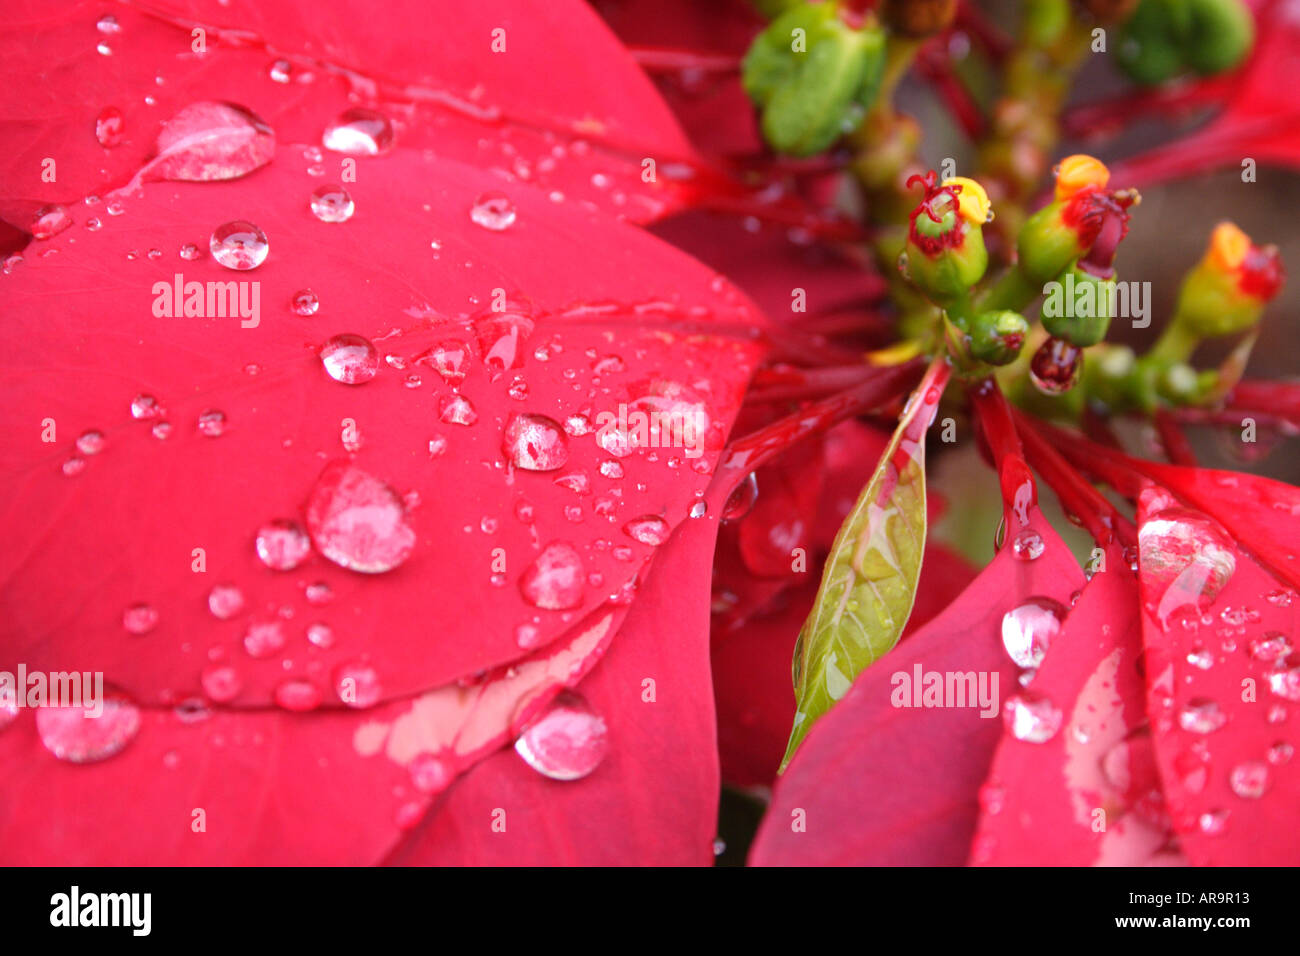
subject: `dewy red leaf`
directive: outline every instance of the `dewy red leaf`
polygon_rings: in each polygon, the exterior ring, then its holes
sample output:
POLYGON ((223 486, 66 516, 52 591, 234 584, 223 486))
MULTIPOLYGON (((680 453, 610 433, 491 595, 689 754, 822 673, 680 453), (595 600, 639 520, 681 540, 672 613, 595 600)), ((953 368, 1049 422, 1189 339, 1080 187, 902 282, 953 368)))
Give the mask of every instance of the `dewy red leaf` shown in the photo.
POLYGON ((981 795, 981 817, 970 860, 979 865, 1143 865, 1178 860, 1168 848, 1172 836, 1151 754, 1141 667, 1142 642, 1136 577, 1119 545, 1112 545, 1074 606, 1061 609, 1063 620, 1040 615, 1033 639, 1042 641, 1044 655, 1027 688, 1062 711, 1061 729, 1045 741, 1022 740, 1005 732, 981 795))
POLYGON ((756 865, 960 865, 966 861, 978 813, 977 792, 986 776, 1002 731, 1000 708, 1018 692, 1016 669, 999 639, 1003 615, 1036 596, 1066 604, 1083 579, 1069 552, 1035 508, 1027 514, 1027 528, 1041 536, 1043 548, 1034 560, 1026 560, 1006 546, 952 605, 875 666, 865 669, 842 700, 818 722, 777 784, 773 800, 749 858, 756 865), (963 698, 964 706, 944 706, 943 686, 967 683, 960 675, 971 675, 976 692, 963 698), (928 675, 939 675, 939 706, 924 704, 928 675), (980 708, 978 687, 985 689, 987 707, 980 708))
MULTIPOLYGON (((152 4, 147 11, 117 3, 108 8, 26 0, 11 6, 0 34, 0 56, 13 74, 34 78, 32 83, 8 84, 1 96, 0 217, 27 230, 37 209, 124 187, 152 155, 167 122, 199 102, 220 100, 253 112, 272 126, 282 141, 320 150, 324 130, 359 100, 391 123, 395 143, 494 170, 507 182, 533 186, 566 201, 585 201, 635 221, 647 221, 683 204, 693 151, 652 84, 593 11, 578 0, 539 5, 503 0, 466 5, 445 0, 406 0, 385 6, 383 17, 358 16, 350 4, 198 0, 152 4), (96 135, 104 109, 116 110, 112 137, 96 135)), ((303 167, 319 167, 318 175, 338 178, 339 155, 313 155, 303 167)))
POLYGON ((1300 765, 1294 761, 1294 710, 1300 699, 1300 673, 1291 657, 1296 630, 1295 590, 1281 585, 1207 515, 1188 508, 1162 488, 1149 487, 1138 501, 1141 545, 1142 622, 1146 651, 1147 701, 1160 773, 1171 819, 1186 857, 1196 865, 1295 865, 1300 862, 1300 844, 1293 823, 1300 792, 1300 765))

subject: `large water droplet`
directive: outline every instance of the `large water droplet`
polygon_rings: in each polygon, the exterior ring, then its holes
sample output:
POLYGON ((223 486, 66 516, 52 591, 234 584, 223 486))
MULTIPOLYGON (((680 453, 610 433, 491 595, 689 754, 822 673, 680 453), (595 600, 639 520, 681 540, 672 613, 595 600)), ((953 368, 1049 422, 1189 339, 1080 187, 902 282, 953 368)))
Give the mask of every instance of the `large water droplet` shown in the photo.
POLYGON ((580 554, 570 543, 560 541, 549 544, 534 560, 520 577, 520 589, 525 599, 537 607, 550 610, 561 610, 577 607, 582 603, 585 587, 585 570, 580 554))
POLYGON ((110 106, 102 110, 96 120, 95 131, 96 139, 103 148, 113 148, 120 144, 124 136, 125 123, 122 111, 115 107, 110 106))
POLYGON ((258 268, 267 257, 269 250, 269 243, 264 232, 255 224, 241 220, 235 220, 223 224, 214 229, 210 239, 210 250, 213 257, 220 265, 238 272, 258 268))
POLYGON ((1174 507, 1159 511, 1144 522, 1139 532, 1140 563, 1145 583, 1159 596, 1157 614, 1163 624, 1168 624, 1174 616, 1187 614, 1199 614, 1211 605, 1231 578, 1236 566, 1234 542, 1227 532, 1206 516, 1196 511, 1174 507))
POLYGON ((668 539, 671 533, 671 526, 664 518, 654 515, 646 515, 629 520, 623 527, 624 532, 638 542, 654 547, 664 544, 668 539))
POLYGON ((1252 658, 1267 663, 1274 663, 1288 657, 1292 652, 1292 647, 1288 636, 1279 632, 1267 632, 1259 638, 1252 640, 1249 645, 1249 653, 1252 658))
POLYGON ((542 714, 521 733, 516 742, 515 750, 534 770, 551 779, 565 781, 581 779, 594 771, 604 759, 608 749, 607 727, 604 720, 576 693, 566 691, 557 696, 542 714))
POLYGON ((440 420, 446 423, 468 426, 474 424, 478 418, 478 414, 472 402, 467 397, 457 394, 444 396, 440 400, 440 420))
POLYGON ((259 529, 255 542, 257 555, 267 567, 279 571, 291 570, 299 566, 310 555, 311 543, 305 530, 294 520, 280 519, 268 523, 259 529))
POLYGON ((227 180, 244 176, 271 161, 276 149, 276 134, 266 122, 246 108, 232 103, 205 101, 188 105, 165 123, 156 140, 156 156, 143 171, 146 178, 177 181, 204 182, 227 180))
POLYGON ((137 707, 125 699, 113 697, 103 701, 103 712, 98 716, 90 716, 81 706, 41 707, 36 710, 36 727, 42 743, 58 759, 76 763, 87 763, 102 760, 119 753, 138 733, 141 723, 141 715, 137 707))
POLYGON ((1188 702, 1180 711, 1178 717, 1180 726, 1189 732, 1201 734, 1208 734, 1220 729, 1229 719, 1216 702, 1203 698, 1197 698, 1188 702))
POLYGON ((458 340, 447 340, 433 346, 413 359, 416 363, 426 365, 434 369, 445 382, 454 385, 464 380, 468 371, 469 359, 469 347, 465 342, 458 340))
POLYGON ((1025 668, 1037 668, 1042 662, 1052 642, 1058 634, 1066 614, 1066 608, 1055 600, 1045 597, 1031 597, 1024 604, 1006 612, 1002 620, 1001 631, 1003 645, 1011 659, 1019 666, 1025 668))
POLYGON ((313 214, 321 221, 329 223, 342 223, 350 219, 354 211, 354 202, 346 189, 337 185, 327 185, 317 188, 312 194, 310 203, 313 214))
POLYGON ((516 222, 516 210, 512 202, 505 194, 495 191, 482 193, 477 199, 471 209, 471 218, 473 222, 490 231, 504 231, 516 222))
POLYGON ((35 238, 41 240, 50 238, 70 227, 73 221, 65 208, 61 205, 53 204, 42 207, 34 214, 30 231, 35 238))
POLYGON ((1062 711, 1054 706, 1048 699, 1028 692, 1014 695, 1004 704, 1003 713, 1004 723, 1014 737, 1025 742, 1044 743, 1057 733, 1063 721, 1062 711))
POLYGON ((322 347, 319 354, 327 374, 336 381, 350 385, 364 384, 375 378, 379 368, 378 352, 369 340, 359 335, 344 333, 330 338, 322 347))
POLYGON ((508 461, 519 468, 532 471, 551 471, 563 467, 568 459, 568 444, 562 426, 554 420, 546 416, 535 414, 516 414, 508 422, 503 432, 502 449, 508 461))
POLYGON ((382 114, 365 108, 353 108, 344 112, 325 129, 322 139, 324 147, 333 151, 360 156, 376 156, 390 149, 393 143, 393 131, 391 121, 382 114))
POLYGON ((525 354, 524 345, 535 329, 535 322, 532 317, 518 310, 496 313, 485 313, 474 320, 475 333, 484 364, 490 369, 498 372, 523 366, 525 354))
POLYGON ((1300 667, 1294 667, 1287 670, 1271 672, 1268 676, 1269 687, 1272 693, 1291 701, 1300 701, 1300 667))
POLYGON ((347 462, 336 461, 326 467, 317 481, 309 499, 306 513, 308 529, 317 548, 326 558, 343 567, 363 573, 382 573, 397 567, 408 558, 415 544, 415 534, 406 522, 405 510, 401 497, 384 482, 347 462))

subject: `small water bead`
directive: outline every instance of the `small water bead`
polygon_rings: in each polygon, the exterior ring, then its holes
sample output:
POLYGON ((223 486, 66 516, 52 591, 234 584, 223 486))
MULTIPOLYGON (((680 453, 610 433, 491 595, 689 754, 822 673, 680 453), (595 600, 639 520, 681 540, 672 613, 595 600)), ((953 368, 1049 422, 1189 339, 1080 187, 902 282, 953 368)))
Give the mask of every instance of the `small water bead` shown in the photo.
POLYGON ((1226 809, 1215 809, 1201 814, 1198 819, 1198 828, 1207 835, 1219 835, 1225 832, 1229 813, 1226 809))
POLYGON ((165 421, 161 421, 154 424, 151 428, 151 433, 153 437, 159 440, 164 440, 171 436, 172 431, 172 427, 170 423, 165 421))
POLYGON ((153 630, 159 621, 159 612, 153 607, 145 603, 137 603, 127 608, 123 614, 123 625, 126 631, 134 635, 143 635, 153 630))
POLYGON ((436 458, 442 456, 447 452, 448 444, 446 437, 436 436, 428 440, 427 448, 430 458, 436 458))
POLYGON ((340 666, 336 671, 334 681, 335 690, 339 698, 345 705, 357 709, 364 709, 372 707, 379 703, 382 697, 382 689, 378 674, 373 667, 360 663, 350 663, 340 666))
POLYGON ((539 608, 550 610, 563 610, 577 607, 583 602, 586 572, 580 555, 574 546, 565 541, 550 543, 533 561, 521 576, 519 584, 522 595, 528 602, 539 608))
POLYGON ((1274 663, 1285 659, 1292 653, 1293 649, 1287 635, 1279 632, 1267 632, 1259 638, 1252 640, 1249 645, 1249 655, 1256 660, 1267 663, 1274 663))
POLYGON ((624 477, 624 470, 622 464, 613 459, 606 459, 600 463, 599 468, 600 474, 607 478, 618 479, 624 477))
POLYGON ((320 689, 308 680, 302 679, 291 679, 278 684, 274 691, 274 701, 280 708, 293 712, 304 712, 316 709, 321 704, 322 696, 320 689))
POLYGON ((306 560, 311 550, 311 542, 307 533, 298 522, 288 519, 279 519, 270 522, 260 528, 257 534, 255 544, 257 555, 264 565, 273 570, 283 571, 295 569, 306 560))
POLYGON ((202 251, 199 246, 193 243, 185 243, 180 248, 178 254, 182 259, 189 261, 195 261, 202 257, 202 251))
POLYGON ((447 763, 430 753, 420 753, 413 758, 409 766, 411 781, 416 790, 424 794, 434 794, 442 792, 452 782, 454 775, 452 769, 447 763))
POLYGON ((319 299, 311 289, 304 289, 295 293, 291 301, 291 308, 294 313, 300 316, 310 316, 316 314, 320 306, 319 299))
POLYGON ((105 439, 103 434, 96 430, 88 430, 80 435, 76 441, 76 448, 82 455, 95 455, 101 452, 105 446, 105 439))
POLYGON ((232 270, 241 271, 255 269, 265 261, 269 252, 269 242, 264 232, 253 223, 241 220, 235 220, 223 224, 214 229, 210 239, 209 248, 214 260, 224 267, 232 270))
POLYGON ((153 395, 145 394, 139 394, 131 401, 131 416, 137 420, 151 420, 160 417, 165 411, 153 395))
POLYGON ((174 716, 181 722, 187 724, 199 723, 210 718, 213 714, 206 702, 199 698, 189 698, 178 703, 173 711, 174 716))
POLYGON ((416 541, 414 532, 407 523, 405 506, 401 497, 384 482, 348 462, 335 461, 325 468, 312 491, 306 510, 307 527, 317 548, 328 560, 351 570, 370 574, 383 573, 399 566, 410 556, 416 541))
POLYGON ((274 82, 283 84, 287 84, 291 80, 292 67, 289 61, 284 59, 278 59, 273 61, 268 70, 269 78, 274 82))
POLYGON ((707 514, 707 504, 703 501, 696 501, 691 507, 688 512, 689 517, 695 519, 703 517, 707 514))
POLYGON ((1203 698, 1197 698, 1188 702, 1178 714, 1179 725, 1185 730, 1193 733, 1208 734, 1218 730, 1226 723, 1228 718, 1216 702, 1203 698))
POLYGON ((1272 745, 1268 752, 1268 760, 1275 765, 1282 765, 1288 763, 1292 758, 1294 754, 1294 746, 1288 742, 1280 741, 1272 745))
POLYGON ((1031 597, 1023 604, 1005 613, 1001 625, 1001 638, 1008 655, 1019 666, 1025 668, 1036 668, 1041 664, 1053 641, 1058 636, 1067 612, 1064 606, 1049 597, 1031 597))
POLYGON ((581 696, 566 690, 558 695, 541 715, 520 734, 515 745, 516 752, 529 766, 549 779, 564 781, 576 780, 588 776, 600 765, 608 752, 608 737, 606 723, 581 696))
POLYGON ((524 623, 517 626, 515 633, 516 644, 522 649, 530 649, 536 647, 540 642, 542 635, 541 630, 535 623, 524 623))
POLYGON ((220 584, 213 587, 208 596, 208 607, 213 616, 221 620, 227 620, 239 614, 245 608, 245 599, 241 590, 236 586, 228 584, 220 584))
POLYGON ((334 380, 347 385, 358 385, 371 381, 377 375, 379 367, 378 352, 369 340, 359 335, 344 333, 330 338, 321 348, 319 355, 327 374, 334 380))
POLYGON ((333 631, 327 624, 317 622, 311 625, 306 630, 306 638, 313 646, 325 649, 333 647, 335 643, 335 635, 333 631))
POLYGON ((113 48, 109 43, 102 41, 96 44, 96 51, 103 56, 109 56, 113 55, 113 48))
POLYGON ((354 202, 346 189, 337 185, 323 185, 312 192, 310 203, 312 212, 320 221, 330 223, 340 223, 348 221, 352 217, 355 207, 354 202))
POLYGON ((96 27, 99 32, 106 35, 113 35, 121 32, 120 21, 112 14, 101 17, 96 23, 96 27))
POLYGON ((1003 717, 1006 727, 1017 740, 1033 743, 1044 743, 1057 733, 1063 721, 1063 713, 1047 699, 1028 691, 1009 698, 1003 709, 1003 717))
POLYGON ((88 218, 83 226, 89 231, 99 231, 102 227, 102 221, 96 217, 88 218))
POLYGON ((115 697, 104 700, 102 713, 97 716, 90 716, 83 707, 41 707, 36 710, 36 728, 43 745, 58 759, 74 763, 89 763, 109 758, 122 751, 136 736, 143 721, 138 707, 124 699, 115 697))
POLYGON ((1275 705, 1270 707, 1266 716, 1267 721, 1271 724, 1279 724, 1284 722, 1287 718, 1287 711, 1285 707, 1281 705, 1275 705))
POLYGON ((7 695, 6 699, 0 700, 0 731, 2 731, 15 721, 20 713, 20 709, 16 701, 7 695))
POLYGON ((516 210, 510 199, 503 192, 489 191, 479 195, 471 209, 471 218, 474 223, 491 231, 505 231, 516 222, 516 210))
POLYGON ((376 156, 389 150, 393 144, 393 130, 391 122, 385 115, 372 110, 361 108, 352 108, 343 113, 325 129, 322 139, 323 146, 331 151, 360 156, 376 156))
POLYGON ((1206 648, 1198 645, 1194 648, 1186 655, 1186 659, 1189 664, 1202 670, 1208 670, 1214 665, 1214 654, 1206 648))
POLYGON ((433 368, 445 382, 454 386, 464 380, 468 371, 470 360, 469 344, 457 339, 453 339, 438 343, 414 358, 415 363, 433 368))
POLYGON ((671 535, 671 527, 665 519, 651 514, 629 520, 623 527, 623 531, 636 541, 654 547, 664 544, 671 535))
POLYGON ((1230 787, 1236 795, 1244 799, 1258 799, 1262 797, 1270 785, 1270 773, 1268 767, 1265 763, 1257 761, 1247 761, 1233 768, 1229 776, 1230 787))
POLYGON ((1272 693, 1291 701, 1300 701, 1300 667, 1293 667, 1288 670, 1273 672, 1268 675, 1269 686, 1272 693))
POLYGON ((1015 557, 1023 561, 1034 561, 1044 553, 1046 545, 1041 535, 1031 530, 1026 530, 1018 533, 1012 540, 1012 552, 1015 557))
POLYGON ((754 472, 749 472, 731 492, 723 506, 722 521, 738 521, 750 512, 757 501, 759 490, 756 476, 754 472))
POLYGON ((105 207, 106 212, 111 216, 115 217, 123 215, 125 212, 124 204, 119 200, 112 200, 105 207))
POLYGON ((279 620, 263 620, 250 623, 243 637, 243 645, 247 653, 254 658, 261 659, 271 656, 283 649, 287 641, 282 624, 279 620))
POLYGON ((567 461, 569 453, 567 440, 561 425, 547 416, 535 414, 514 414, 503 431, 502 451, 508 461, 516 467, 531 471, 552 471, 563 467, 567 461))
POLYGON ((445 423, 467 426, 473 425, 478 419, 478 413, 471 401, 463 395, 444 395, 440 401, 440 420, 445 423))
POLYGON ((96 139, 103 148, 113 148, 120 144, 124 136, 125 121, 121 110, 110 106, 102 110, 96 119, 95 130, 96 139))
POLYGON ((64 206, 52 204, 40 208, 34 215, 30 229, 33 237, 39 240, 49 239, 68 228, 74 223, 64 206))

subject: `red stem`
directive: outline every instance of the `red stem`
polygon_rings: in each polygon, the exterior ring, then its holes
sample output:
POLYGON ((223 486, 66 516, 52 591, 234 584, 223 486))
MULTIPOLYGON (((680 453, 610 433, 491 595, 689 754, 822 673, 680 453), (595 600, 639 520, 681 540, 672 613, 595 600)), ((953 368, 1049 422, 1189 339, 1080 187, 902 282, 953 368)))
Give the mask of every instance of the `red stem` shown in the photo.
POLYGON ((678 48, 633 45, 626 48, 636 62, 646 71, 652 73, 664 73, 690 71, 709 73, 735 73, 740 71, 742 56, 734 54, 705 52, 678 48))
POLYGON ((1178 421, 1171 416, 1166 409, 1158 409, 1155 415, 1155 426, 1167 458, 1172 464, 1190 467, 1197 467, 1199 463, 1191 446, 1178 421))
POLYGON ((994 378, 990 377, 968 386, 967 390, 974 407, 978 424, 994 459, 998 471, 1004 509, 1004 522, 1009 530, 1013 525, 1023 527, 1028 523, 1030 510, 1037 506, 1036 484, 1024 458, 1024 450, 1008 403, 994 378))

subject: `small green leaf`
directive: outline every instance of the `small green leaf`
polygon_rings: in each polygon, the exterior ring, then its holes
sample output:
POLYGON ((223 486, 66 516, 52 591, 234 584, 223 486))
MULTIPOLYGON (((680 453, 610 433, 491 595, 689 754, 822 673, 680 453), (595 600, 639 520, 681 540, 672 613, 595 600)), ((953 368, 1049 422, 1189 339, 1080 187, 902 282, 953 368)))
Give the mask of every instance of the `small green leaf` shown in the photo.
POLYGON ((826 563, 815 604, 800 633, 794 656, 793 674, 797 708, 790 740, 782 766, 783 771, 813 724, 845 694, 858 674, 897 644, 912 609, 923 556, 926 532, 924 438, 949 375, 949 367, 942 357, 934 362, 914 393, 876 470, 836 537, 826 563))

